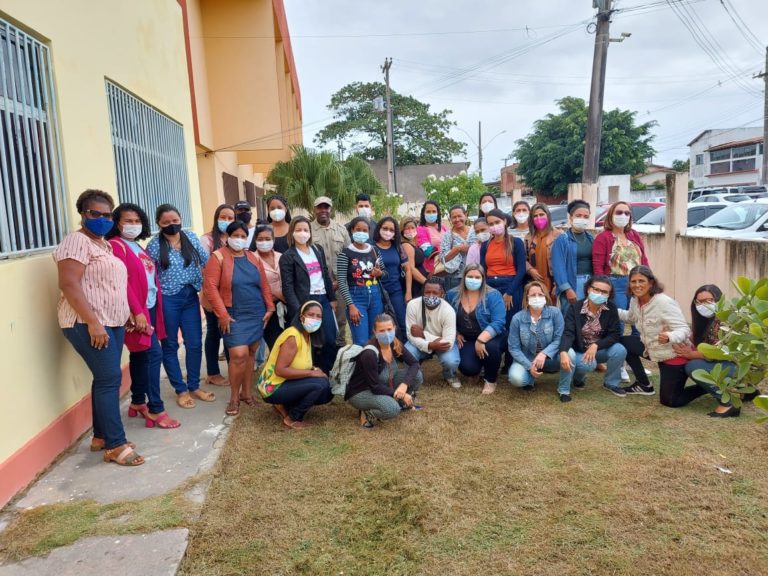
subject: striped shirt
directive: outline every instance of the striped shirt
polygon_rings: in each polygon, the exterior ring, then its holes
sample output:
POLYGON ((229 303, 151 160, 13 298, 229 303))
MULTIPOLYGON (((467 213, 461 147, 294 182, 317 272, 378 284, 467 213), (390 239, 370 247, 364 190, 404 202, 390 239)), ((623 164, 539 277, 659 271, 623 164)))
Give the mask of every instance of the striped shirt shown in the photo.
MULTIPOLYGON (((127 270, 124 264, 113 255, 111 245, 102 239, 95 240, 80 232, 75 232, 66 236, 53 253, 53 258, 57 263, 64 260, 73 260, 85 265, 85 270, 81 279, 81 284, 86 300, 93 310, 99 322, 104 326, 115 327, 124 326, 129 317, 130 313, 127 297, 127 270)), ((61 328, 71 328, 77 323, 85 323, 62 294, 57 309, 58 320, 61 328)))

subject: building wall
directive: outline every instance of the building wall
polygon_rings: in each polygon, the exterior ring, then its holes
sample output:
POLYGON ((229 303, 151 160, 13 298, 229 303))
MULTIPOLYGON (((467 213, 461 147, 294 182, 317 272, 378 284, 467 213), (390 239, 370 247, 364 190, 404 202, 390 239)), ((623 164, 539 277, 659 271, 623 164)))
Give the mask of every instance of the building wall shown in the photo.
MULTIPOLYGON (((114 165, 105 78, 110 79, 183 125, 194 227, 199 229, 202 223, 195 167, 195 151, 181 7, 175 0, 137 0, 129 3, 118 0, 50 2, 22 0, 0 0, 1 16, 50 45, 57 102, 65 188, 70 231, 77 229, 79 217, 75 214, 75 199, 85 188, 100 188, 116 196, 116 174, 114 165)), ((57 277, 50 250, 37 255, 0 261, 0 274, 3 278, 0 302, 0 349, 5 373, 0 381, 0 396, 10 399, 0 418, 0 506, 89 426, 88 410, 80 410, 90 388, 91 375, 62 336, 56 321, 57 277)))
POLYGON ((696 140, 690 143, 690 173, 696 187, 704 187, 730 185, 751 185, 759 183, 761 177, 762 155, 758 155, 756 161, 757 169, 753 172, 716 175, 710 177, 710 165, 708 149, 712 147, 732 142, 738 142, 760 137, 764 134, 762 127, 746 127, 733 129, 711 130, 705 132, 696 140), (703 164, 697 164, 695 158, 699 155, 703 155, 703 164))

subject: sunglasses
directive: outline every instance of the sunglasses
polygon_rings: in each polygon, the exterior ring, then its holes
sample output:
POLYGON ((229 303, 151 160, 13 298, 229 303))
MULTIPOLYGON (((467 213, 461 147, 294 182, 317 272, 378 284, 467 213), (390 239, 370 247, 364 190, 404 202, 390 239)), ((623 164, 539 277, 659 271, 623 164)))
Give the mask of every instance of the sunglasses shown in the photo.
POLYGON ((101 212, 96 210, 88 209, 81 212, 89 217, 87 218, 94 219, 102 217, 109 220, 113 220, 113 214, 110 212, 101 212))

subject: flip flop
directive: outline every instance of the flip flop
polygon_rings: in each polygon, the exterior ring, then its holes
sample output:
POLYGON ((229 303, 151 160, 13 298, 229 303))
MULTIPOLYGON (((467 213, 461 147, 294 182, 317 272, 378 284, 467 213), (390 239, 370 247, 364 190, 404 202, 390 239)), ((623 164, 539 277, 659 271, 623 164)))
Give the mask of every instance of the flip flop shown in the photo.
POLYGON ((199 400, 207 402, 211 402, 215 401, 215 394, 199 389, 195 389, 197 390, 190 391, 190 394, 199 400))
POLYGON ((196 405, 195 401, 191 397, 189 392, 183 392, 177 396, 176 402, 179 407, 186 409, 193 409, 196 405))

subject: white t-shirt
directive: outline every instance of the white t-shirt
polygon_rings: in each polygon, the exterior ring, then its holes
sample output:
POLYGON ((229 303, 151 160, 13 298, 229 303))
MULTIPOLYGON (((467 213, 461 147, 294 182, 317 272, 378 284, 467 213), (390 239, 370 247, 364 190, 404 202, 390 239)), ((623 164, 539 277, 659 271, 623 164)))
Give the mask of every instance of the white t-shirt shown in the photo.
POLYGON ((310 294, 325 294, 326 292, 320 263, 317 258, 314 250, 310 247, 309 254, 304 253, 301 249, 297 249, 297 251, 301 257, 308 271, 310 280, 310 294))

